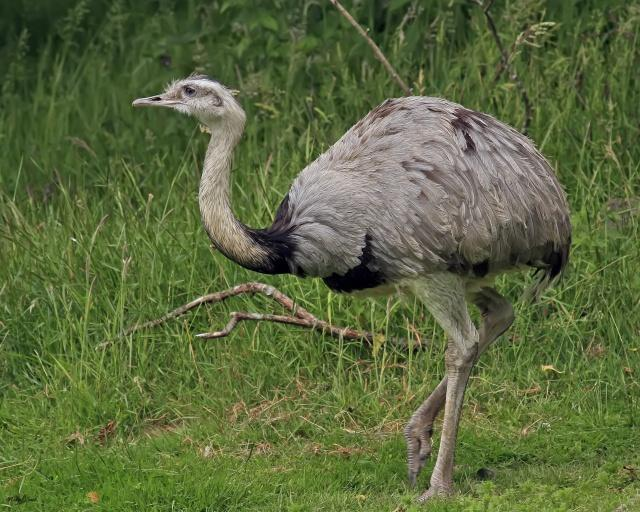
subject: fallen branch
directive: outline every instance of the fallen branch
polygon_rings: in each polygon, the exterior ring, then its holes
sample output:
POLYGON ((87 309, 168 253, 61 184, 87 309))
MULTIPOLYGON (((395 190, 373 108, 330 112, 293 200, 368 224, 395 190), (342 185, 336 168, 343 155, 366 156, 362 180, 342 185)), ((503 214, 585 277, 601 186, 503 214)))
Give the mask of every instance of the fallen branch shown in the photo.
POLYGON ((374 335, 367 332, 361 332, 348 328, 341 328, 333 326, 326 322, 313 317, 313 319, 279 315, 242 312, 231 312, 231 318, 223 330, 207 333, 198 334, 197 337, 205 339, 210 339, 224 337, 230 334, 240 321, 248 320, 257 321, 266 321, 299 326, 309 328, 334 337, 365 341, 368 345, 373 345, 374 335))
POLYGON ((532 119, 532 106, 527 92, 522 82, 511 65, 511 55, 515 50, 515 43, 511 50, 511 53, 506 50, 499 35, 492 15, 490 10, 495 0, 488 0, 486 4, 483 4, 482 0, 473 0, 473 2, 481 8, 486 19, 488 28, 495 42, 500 54, 500 61, 498 65, 494 76, 493 85, 495 85, 504 71, 508 72, 510 80, 514 82, 521 95, 525 112, 525 116, 521 130, 526 135, 532 119))
POLYGON ((352 16, 341 4, 338 0, 330 0, 340 13, 358 32, 365 40, 371 48, 375 56, 383 65, 402 90, 405 96, 409 96, 413 93, 386 58, 380 49, 367 33, 367 32, 352 16))
POLYGON ((179 307, 157 319, 138 324, 132 325, 123 331, 122 336, 131 334, 139 330, 154 327, 162 324, 169 320, 177 318, 203 304, 214 304, 239 295, 246 294, 260 294, 271 298, 288 310, 294 313, 296 317, 310 319, 315 317, 310 313, 300 306, 296 306, 293 300, 275 288, 264 283, 252 282, 248 282, 223 291, 211 293, 197 298, 179 307))
MULTIPOLYGON (((204 339, 227 337, 239 322, 247 320, 273 322, 298 326, 312 329, 331 336, 351 340, 360 340, 373 347, 375 335, 366 331, 359 331, 351 328, 334 326, 323 320, 319 319, 304 308, 298 305, 289 297, 274 287, 263 283, 252 282, 239 285, 223 291, 211 293, 197 298, 156 319, 132 325, 124 330, 119 337, 127 336, 140 330, 159 326, 170 320, 175 319, 204 304, 213 304, 221 302, 229 298, 244 294, 259 294, 273 299, 285 309, 290 312, 291 316, 242 312, 233 312, 230 319, 225 328, 219 331, 196 335, 204 339)), ((97 348, 105 348, 111 344, 111 339, 100 344, 97 348)))
MULTIPOLYGON (((292 315, 284 315, 243 312, 231 312, 229 321, 222 330, 198 334, 197 338, 210 339, 226 337, 234 330, 241 321, 261 321, 285 324, 308 328, 336 338, 361 341, 373 348, 375 352, 385 340, 383 336, 378 336, 366 331, 360 331, 347 327, 338 327, 318 318, 302 307, 298 305, 289 297, 274 287, 263 283, 248 282, 223 291, 211 293, 197 298, 156 319, 132 325, 124 330, 118 338, 123 337, 144 329, 156 327, 185 314, 203 304, 216 304, 229 298, 244 294, 259 294, 270 298, 275 301, 292 315)), ((425 346, 416 332, 416 341, 412 343, 405 340, 390 340, 393 345, 416 350, 421 350, 425 346)), ((104 349, 112 344, 114 340, 108 340, 99 344, 95 349, 104 349)))

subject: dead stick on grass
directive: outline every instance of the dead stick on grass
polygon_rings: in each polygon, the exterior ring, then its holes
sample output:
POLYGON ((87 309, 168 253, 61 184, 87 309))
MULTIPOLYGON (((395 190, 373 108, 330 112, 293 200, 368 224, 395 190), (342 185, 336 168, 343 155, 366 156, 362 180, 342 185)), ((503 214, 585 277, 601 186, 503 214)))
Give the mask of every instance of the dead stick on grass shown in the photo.
MULTIPOLYGON (((238 323, 245 320, 275 322, 309 328, 335 337, 353 340, 360 340, 369 345, 373 345, 375 335, 366 331, 360 331, 345 327, 334 326, 323 320, 319 319, 304 308, 298 305, 289 297, 274 287, 263 283, 252 282, 239 285, 223 291, 211 293, 197 298, 179 307, 157 319, 133 325, 124 330, 120 337, 126 336, 143 329, 155 327, 185 314, 203 304, 213 304, 221 302, 229 298, 244 294, 259 294, 273 299, 285 309, 290 312, 292 316, 241 312, 231 312, 231 318, 223 330, 201 334, 197 336, 206 339, 225 337, 232 332, 238 323)), ((97 348, 104 348, 111 344, 111 340, 100 344, 97 348)))
POLYGON ((223 330, 214 332, 204 333, 197 335, 199 338, 208 339, 218 338, 227 336, 237 325, 241 321, 247 320, 256 321, 265 321, 299 326, 309 328, 334 337, 364 341, 368 344, 373 345, 374 335, 367 332, 361 332, 348 328, 342 328, 331 325, 325 321, 314 318, 312 319, 281 315, 240 312, 231 312, 231 318, 223 330))
POLYGON ((529 96, 522 82, 511 65, 511 54, 515 49, 515 44, 512 48, 511 53, 506 50, 498 33, 495 22, 490 10, 495 0, 488 0, 485 5, 481 0, 473 0, 473 2, 481 8, 485 17, 490 33, 491 33, 500 54, 500 61, 497 67, 493 82, 494 86, 504 71, 508 72, 509 78, 513 81, 520 93, 524 106, 525 116, 521 130, 526 136, 532 119, 532 108, 529 96))
POLYGON ((396 71, 376 44, 367 33, 367 32, 352 16, 341 4, 338 0, 330 0, 340 13, 358 32, 365 40, 371 48, 375 56, 383 65, 392 77, 397 83, 403 91, 406 96, 410 96, 412 92, 396 71))

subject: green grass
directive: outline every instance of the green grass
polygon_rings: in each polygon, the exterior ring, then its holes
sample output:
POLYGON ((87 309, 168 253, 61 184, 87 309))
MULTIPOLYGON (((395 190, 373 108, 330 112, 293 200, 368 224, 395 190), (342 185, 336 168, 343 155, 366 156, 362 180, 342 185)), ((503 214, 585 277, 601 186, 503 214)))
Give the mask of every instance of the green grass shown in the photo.
MULTIPOLYGON (((382 99, 400 94, 361 40, 327 4, 311 2, 247 2, 134 4, 124 0, 109 6, 97 0, 39 16, 20 6, 12 15, 21 22, 3 25, 0 163, 0 507, 12 510, 411 510, 416 493, 405 484, 404 422, 442 376, 444 339, 422 305, 411 302, 360 300, 331 294, 319 281, 253 275, 212 252, 199 220, 196 191, 206 139, 189 119, 166 112, 132 112, 131 99, 159 91, 166 81, 200 68, 239 90, 249 121, 233 174, 236 213, 250 225, 266 225, 295 174, 382 99), (426 353, 410 354, 384 344, 376 354, 362 346, 283 326, 244 324, 229 338, 205 343, 193 335, 224 324, 231 310, 267 311, 272 305, 260 298, 238 298, 120 340, 103 351, 95 347, 133 322, 154 317, 198 295, 257 278, 274 284, 316 314, 335 323, 407 338, 417 331, 431 343, 426 353), (103 435, 109 421, 115 422, 112 434, 103 435)), ((563 282, 532 307, 518 303, 515 326, 480 361, 468 389, 457 452, 455 478, 459 493, 449 501, 433 503, 428 510, 513 511, 640 511, 640 297, 638 204, 640 159, 639 6, 631 2, 497 2, 492 11, 507 47, 525 27, 542 20, 558 24, 537 46, 522 46, 513 63, 535 106, 529 134, 555 165, 570 198, 575 236, 570 268, 563 282), (496 473, 489 481, 477 477, 483 467, 496 473)), ((405 19, 412 2, 392 1, 386 9, 365 2, 352 9, 417 92, 447 97, 521 127, 525 115, 518 91, 504 77, 492 85, 498 53, 478 9, 464 2, 427 2, 405 19)), ((514 300, 524 287, 522 278, 508 277, 500 286, 514 300)), ((432 463, 421 477, 421 487, 427 484, 432 463)))

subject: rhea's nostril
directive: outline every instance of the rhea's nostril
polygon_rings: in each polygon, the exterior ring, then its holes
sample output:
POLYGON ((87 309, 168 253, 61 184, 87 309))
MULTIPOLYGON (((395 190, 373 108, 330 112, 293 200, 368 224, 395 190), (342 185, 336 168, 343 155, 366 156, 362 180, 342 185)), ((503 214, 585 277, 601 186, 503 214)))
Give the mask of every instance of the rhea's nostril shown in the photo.
POLYGON ((157 96, 156 97, 152 97, 151 100, 151 101, 158 102, 156 101, 161 101, 161 97, 157 96))

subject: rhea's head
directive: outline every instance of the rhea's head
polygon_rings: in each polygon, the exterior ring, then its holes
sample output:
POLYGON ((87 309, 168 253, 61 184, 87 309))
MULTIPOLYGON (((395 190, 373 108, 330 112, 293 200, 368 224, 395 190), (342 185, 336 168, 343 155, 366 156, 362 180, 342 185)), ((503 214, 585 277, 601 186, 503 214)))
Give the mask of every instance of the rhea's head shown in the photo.
POLYGON ((192 75, 187 78, 175 81, 167 86, 164 92, 158 95, 135 99, 132 104, 135 107, 167 107, 196 118, 203 124, 212 130, 219 128, 225 129, 235 133, 241 133, 244 127, 245 119, 245 113, 234 97, 233 92, 218 82, 204 75, 192 75))

